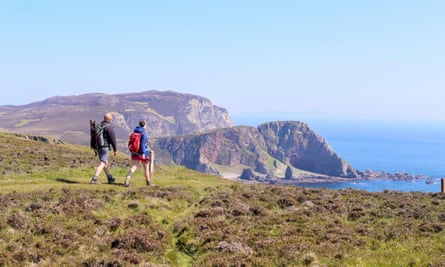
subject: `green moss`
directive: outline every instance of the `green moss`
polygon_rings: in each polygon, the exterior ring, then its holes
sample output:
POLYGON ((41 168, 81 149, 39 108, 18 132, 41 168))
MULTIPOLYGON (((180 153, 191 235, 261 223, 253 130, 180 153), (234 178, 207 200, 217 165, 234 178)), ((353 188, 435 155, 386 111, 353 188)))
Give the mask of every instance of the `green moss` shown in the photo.
POLYGON ((21 119, 23 120, 19 120, 21 121, 13 126, 16 127, 22 127, 26 125, 35 121, 39 121, 39 119, 27 119, 29 120, 21 119))
POLYGON ((173 116, 164 116, 160 114, 153 109, 149 108, 147 108, 146 111, 154 114, 160 117, 173 124, 175 123, 175 117, 173 116))

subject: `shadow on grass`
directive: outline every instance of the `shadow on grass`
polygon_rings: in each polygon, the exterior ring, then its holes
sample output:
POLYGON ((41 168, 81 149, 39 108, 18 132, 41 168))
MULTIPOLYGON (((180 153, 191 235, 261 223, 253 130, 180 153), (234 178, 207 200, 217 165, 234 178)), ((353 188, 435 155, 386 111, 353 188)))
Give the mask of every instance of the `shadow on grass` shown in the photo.
MULTIPOLYGON (((69 184, 80 184, 83 182, 79 182, 77 181, 71 180, 64 178, 59 178, 55 179, 56 181, 69 184)), ((116 183, 116 182, 111 184, 105 183, 99 183, 101 184, 110 185, 114 185, 121 186, 125 187, 125 184, 123 183, 116 183)), ((88 183, 90 183, 89 181, 88 183)))
POLYGON ((70 184, 78 184, 81 182, 66 179, 64 178, 59 178, 55 179, 56 181, 70 184))

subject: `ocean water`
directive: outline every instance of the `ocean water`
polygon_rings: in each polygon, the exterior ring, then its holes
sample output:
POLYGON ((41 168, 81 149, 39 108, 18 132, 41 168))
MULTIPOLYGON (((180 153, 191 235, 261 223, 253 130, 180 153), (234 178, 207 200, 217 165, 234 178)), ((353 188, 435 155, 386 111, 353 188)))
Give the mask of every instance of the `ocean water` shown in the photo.
POLYGON ((420 124, 415 124, 411 126, 406 124, 357 126, 355 129, 353 125, 340 125, 341 129, 327 126, 321 127, 320 131, 313 130, 325 138, 335 152, 357 169, 362 170, 371 169, 375 171, 385 171, 393 173, 400 172, 405 172, 413 174, 422 174, 437 177, 445 177, 445 128, 441 125, 420 124))
POLYGON ((340 122, 338 123, 315 123, 313 130, 326 139, 336 153, 348 162, 355 168, 363 171, 369 169, 375 171, 383 171, 391 173, 405 172, 416 175, 426 175, 434 178, 434 184, 426 184, 424 179, 411 182, 399 181, 354 181, 342 183, 333 183, 310 185, 317 187, 326 187, 334 189, 353 188, 371 191, 396 190, 405 191, 441 192, 441 178, 445 176, 445 126, 440 123, 418 123, 396 122, 387 123, 369 122, 340 122))
POLYGON ((336 190, 339 189, 344 189, 351 188, 359 190, 365 190, 371 192, 382 192, 385 190, 395 191, 412 192, 416 191, 425 192, 441 192, 441 184, 440 180, 436 180, 433 184, 427 184, 423 181, 419 180, 410 182, 406 181, 379 180, 373 180, 371 181, 365 180, 361 181, 341 182, 314 183, 296 183, 295 186, 300 186, 312 188, 327 188, 336 190))
MULTIPOLYGON (((352 188, 378 192, 385 190, 436 192, 441 192, 441 178, 445 176, 445 122, 402 122, 362 121, 300 120, 308 124, 310 128, 325 139, 336 153, 355 168, 362 171, 369 169, 375 171, 383 171, 391 173, 405 172, 416 175, 426 175, 434 178, 434 184, 426 184, 424 180, 411 182, 386 180, 380 181, 356 181, 336 183, 306 184, 299 184, 310 187, 325 187, 333 189, 352 188)), ((259 124, 252 121, 251 125, 255 126, 259 124)), ((273 121, 272 118, 261 122, 273 121)))

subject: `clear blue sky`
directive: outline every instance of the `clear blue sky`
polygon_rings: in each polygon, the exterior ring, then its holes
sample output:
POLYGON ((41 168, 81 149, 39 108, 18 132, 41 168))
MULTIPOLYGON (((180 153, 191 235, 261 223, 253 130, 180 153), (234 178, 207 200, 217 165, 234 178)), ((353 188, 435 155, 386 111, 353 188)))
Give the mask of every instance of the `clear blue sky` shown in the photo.
POLYGON ((442 120, 445 113, 445 1, 377 0, 351 1, 342 0, 286 1, 239 0, 207 1, 120 1, 0 0, 0 105, 20 105, 42 100, 55 95, 76 95, 93 92, 116 93, 136 92, 155 89, 169 90, 200 95, 208 98, 216 105, 227 108, 231 116, 276 116, 285 119, 304 120, 308 118, 347 119, 442 120))

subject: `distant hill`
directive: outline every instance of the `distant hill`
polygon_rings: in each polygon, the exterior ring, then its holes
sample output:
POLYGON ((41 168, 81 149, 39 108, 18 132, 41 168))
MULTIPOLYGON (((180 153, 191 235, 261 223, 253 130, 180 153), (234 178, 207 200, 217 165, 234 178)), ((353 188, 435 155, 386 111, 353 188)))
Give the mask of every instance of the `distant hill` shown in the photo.
POLYGON ((210 173, 230 178, 238 178, 246 171, 252 172, 247 179, 266 180, 285 177, 285 171, 291 172, 293 178, 310 177, 320 175, 349 178, 357 177, 357 171, 335 153, 323 138, 315 133, 305 123, 294 121, 264 123, 258 127, 234 126, 227 110, 214 105, 205 97, 168 91, 145 91, 146 92, 110 95, 93 93, 74 96, 59 96, 22 106, 0 106, 0 129, 12 132, 59 138, 64 142, 89 146, 89 119, 101 121, 104 113, 111 112, 114 116, 113 122, 118 138, 119 150, 125 153, 128 135, 141 119, 147 121, 147 130, 150 136, 151 145, 156 153, 156 164, 176 164, 206 173, 210 173))
POLYGON ((125 151, 126 139, 129 133, 141 119, 146 120, 148 125, 147 129, 151 137, 162 136, 168 136, 199 133, 208 130, 234 126, 226 109, 214 105, 206 98, 199 96, 168 91, 159 91, 154 90, 137 93, 133 93, 110 95, 99 93, 95 93, 72 96, 56 96, 42 101, 20 106, 0 106, 0 129, 6 131, 38 135, 50 135, 70 143, 85 145, 89 144, 89 119, 101 121, 105 112, 112 112, 114 116, 113 123, 120 141, 120 150, 125 151))

